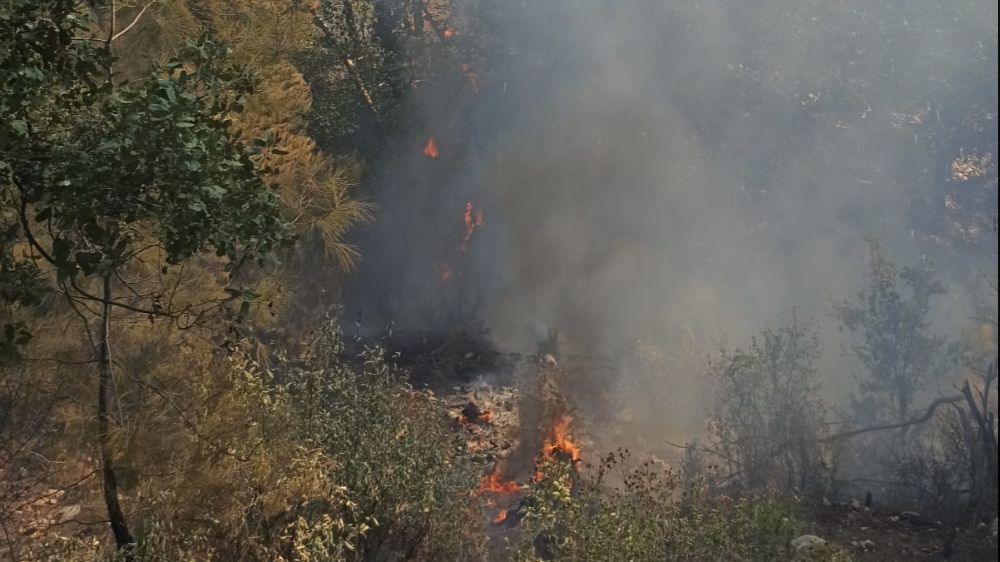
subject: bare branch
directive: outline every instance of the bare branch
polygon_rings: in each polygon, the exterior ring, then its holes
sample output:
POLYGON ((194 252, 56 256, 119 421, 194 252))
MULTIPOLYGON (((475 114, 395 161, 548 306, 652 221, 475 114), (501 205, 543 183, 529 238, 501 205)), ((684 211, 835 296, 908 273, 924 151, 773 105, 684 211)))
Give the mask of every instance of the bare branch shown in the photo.
POLYGON ((961 394, 947 397, 940 398, 932 402, 925 410, 923 414, 906 421, 862 428, 837 434, 821 439, 820 442, 827 442, 873 432, 902 428, 923 423, 931 419, 938 407, 944 404, 948 404, 958 402, 966 399, 961 394))
MULTIPOLYGON (((135 17, 131 23, 119 32, 110 37, 109 42, 112 42, 122 36, 138 23, 141 18, 145 13, 157 0, 152 0, 144 6, 141 10, 135 17)), ((112 31, 113 33, 113 26, 112 31)))

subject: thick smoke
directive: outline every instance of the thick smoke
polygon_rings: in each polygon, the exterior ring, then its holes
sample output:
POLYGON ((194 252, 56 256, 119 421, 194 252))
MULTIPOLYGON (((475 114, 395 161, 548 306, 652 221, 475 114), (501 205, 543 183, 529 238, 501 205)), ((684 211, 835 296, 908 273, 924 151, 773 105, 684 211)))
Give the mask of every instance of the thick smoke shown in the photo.
MULTIPOLYGON (((351 291, 349 311, 377 330, 390 320, 405 331, 450 331, 473 302, 475 314, 504 348, 530 352, 555 329, 572 350, 612 354, 643 341, 659 342, 700 355, 722 336, 737 346, 764 324, 785 320, 792 310, 820 319, 829 357, 840 353, 828 317, 830 299, 848 295, 862 283, 866 237, 874 237, 901 264, 930 258, 953 287, 939 321, 947 329, 973 314, 973 268, 995 261, 995 236, 980 224, 980 236, 955 237, 947 210, 973 190, 987 195, 977 205, 992 218, 996 212, 995 167, 984 179, 959 184, 949 180, 949 163, 963 154, 997 154, 997 7, 995 2, 744 1, 640 0, 629 2, 543 0, 528 2, 483 2, 463 12, 485 53, 477 63, 478 94, 457 95, 452 89, 422 91, 412 103, 424 110, 426 125, 391 149, 375 167, 382 217, 363 242, 366 262, 351 291), (466 200, 484 210, 485 225, 475 231, 467 254, 456 251, 466 200), (430 134, 440 142, 442 157, 430 160, 419 149, 430 134), (455 271, 452 279, 440 279, 443 266, 455 271)), ((698 403, 704 389, 677 373, 669 393, 676 405, 698 403)), ((843 380, 829 385, 847 387, 850 373, 836 368, 843 380)), ((675 369, 694 368, 679 360, 675 369)))

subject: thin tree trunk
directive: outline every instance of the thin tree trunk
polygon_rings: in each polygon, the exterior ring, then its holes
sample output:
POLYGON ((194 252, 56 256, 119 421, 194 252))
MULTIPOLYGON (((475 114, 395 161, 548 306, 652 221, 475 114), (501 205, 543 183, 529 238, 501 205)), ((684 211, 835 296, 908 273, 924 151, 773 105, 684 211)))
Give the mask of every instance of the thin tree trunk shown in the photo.
POLYGON ((128 528, 126 520, 119 501, 118 486, 114 468, 114 461, 110 438, 110 402, 109 398, 112 375, 112 369, 110 339, 111 317, 111 276, 105 276, 103 280, 103 298, 98 355, 99 365, 98 411, 98 437, 101 461, 101 469, 104 499, 108 514, 110 525, 119 551, 127 551, 135 541, 128 528))
POLYGON ((344 12, 348 38, 347 52, 338 44, 336 36, 316 10, 312 11, 314 22, 330 42, 331 50, 340 58, 345 70, 349 75, 362 95, 369 109, 375 114, 379 113, 373 97, 356 69, 354 60, 351 58, 356 51, 355 47, 357 43, 356 32, 353 22, 354 15, 349 0, 344 2, 344 12))
POLYGON ((411 12, 411 17, 413 26, 412 31, 413 36, 418 37, 422 35, 424 25, 423 16, 424 11, 423 0, 410 0, 409 5, 411 12))

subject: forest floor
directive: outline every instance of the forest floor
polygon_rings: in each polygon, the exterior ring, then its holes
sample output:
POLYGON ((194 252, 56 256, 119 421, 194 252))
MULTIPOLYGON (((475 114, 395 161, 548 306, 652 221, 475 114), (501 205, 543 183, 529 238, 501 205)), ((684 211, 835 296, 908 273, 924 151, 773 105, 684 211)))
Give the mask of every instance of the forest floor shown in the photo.
MULTIPOLYGON (((556 376, 560 368, 554 357, 542 355, 537 357, 485 354, 480 350, 461 352, 449 360, 439 359, 463 374, 458 380, 427 375, 438 370, 430 367, 423 376, 423 392, 445 403, 454 428, 462 436, 474 461, 483 465, 484 475, 506 466, 510 479, 525 475, 515 465, 525 463, 523 442, 534 430, 522 419, 546 400, 546 387, 537 380, 556 376)), ((797 506, 806 533, 813 534, 848 551, 857 562, 949 560, 959 562, 993 561, 998 559, 996 523, 951 532, 937 523, 912 512, 879 511, 866 508, 855 501, 847 504, 835 504, 828 502, 802 502, 797 506)), ((579 441, 585 445, 590 442, 582 434, 579 441)))
POLYGON ((809 525, 809 532, 847 549, 857 562, 908 561, 930 561, 947 560, 959 562, 997 561, 998 557, 996 528, 983 525, 973 528, 949 530, 912 512, 877 511, 850 505, 802 505, 802 518, 809 525))
MULTIPOLYGON (((472 345, 472 341, 452 342, 430 345, 414 364, 407 365, 414 373, 414 391, 442 403, 456 435, 463 439, 472 461, 482 466, 483 474, 499 474, 503 480, 525 484, 533 474, 534 455, 539 449, 545 428, 557 416, 578 416, 579 410, 559 392, 559 382, 566 373, 554 357, 542 353, 538 357, 498 353, 490 349, 472 345)), ((800 502, 797 507, 806 532, 846 549, 857 562, 896 561, 989 561, 998 559, 996 524, 952 531, 915 513, 871 510, 855 502, 839 504, 824 502, 800 502)), ((93 483, 93 468, 79 466, 80 480, 64 487, 43 487, 27 474, 8 483, 6 504, 14 507, 2 532, 20 535, 29 542, 43 542, 55 535, 80 539, 99 536, 106 532, 102 506, 93 483), (16 484, 19 479, 27 484, 19 488, 16 484)), ((573 428, 581 432, 573 436, 582 447, 584 461, 599 452, 587 435, 594 428, 585 419, 576 419, 573 428)), ((517 504, 515 495, 497 503, 483 516, 492 520, 500 511, 517 504)), ((0 551, 0 560, 17 558, 10 553, 0 551)), ((502 533, 517 532, 505 524, 502 533)))

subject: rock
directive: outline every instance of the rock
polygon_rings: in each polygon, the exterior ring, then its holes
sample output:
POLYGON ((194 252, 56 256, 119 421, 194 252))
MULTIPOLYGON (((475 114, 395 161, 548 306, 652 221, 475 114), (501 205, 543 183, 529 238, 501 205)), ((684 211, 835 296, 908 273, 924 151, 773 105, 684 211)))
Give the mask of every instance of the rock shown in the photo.
POLYGON ((811 551, 822 547, 826 545, 826 541, 818 536, 808 534, 799 536, 791 541, 791 548, 797 553, 807 553, 811 551))
POLYGON ((931 521, 919 513, 912 511, 903 511, 898 514, 900 519, 904 520, 913 525, 920 526, 925 526, 929 527, 940 526, 940 522, 931 521))
POLYGON ((66 522, 75 518, 80 514, 81 510, 81 506, 77 504, 66 506, 59 510, 58 515, 58 522, 61 524, 66 522))
POLYGON ((874 542, 870 540, 866 539, 861 541, 851 541, 851 545, 864 551, 873 550, 875 546, 874 542))

